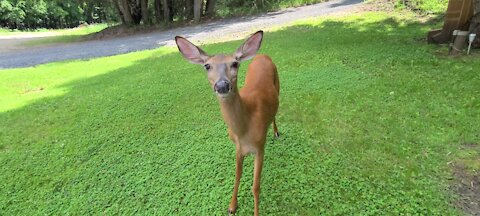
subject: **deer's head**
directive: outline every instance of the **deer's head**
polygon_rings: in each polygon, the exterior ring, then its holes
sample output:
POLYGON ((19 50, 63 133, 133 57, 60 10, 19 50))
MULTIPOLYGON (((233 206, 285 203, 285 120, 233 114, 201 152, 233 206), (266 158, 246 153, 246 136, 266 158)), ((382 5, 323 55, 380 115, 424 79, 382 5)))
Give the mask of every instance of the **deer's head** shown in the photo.
POLYGON ((263 31, 258 31, 249 37, 233 54, 229 55, 220 54, 216 55, 209 55, 204 51, 183 37, 177 36, 175 38, 177 46, 185 59, 192 63, 203 65, 207 73, 207 76, 212 88, 220 98, 225 98, 229 96, 231 92, 237 90, 237 75, 239 68, 241 62, 253 58, 259 49, 260 48, 263 36, 263 31))

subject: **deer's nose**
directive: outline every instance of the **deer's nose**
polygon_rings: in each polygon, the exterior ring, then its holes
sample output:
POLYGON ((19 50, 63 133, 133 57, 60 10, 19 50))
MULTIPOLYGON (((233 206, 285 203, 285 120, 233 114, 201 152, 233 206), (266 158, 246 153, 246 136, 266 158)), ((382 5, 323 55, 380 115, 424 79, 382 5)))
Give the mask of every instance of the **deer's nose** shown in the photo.
POLYGON ((228 93, 230 89, 230 83, 228 81, 224 80, 219 80, 221 81, 216 82, 214 86, 214 89, 217 93, 224 94, 228 93))

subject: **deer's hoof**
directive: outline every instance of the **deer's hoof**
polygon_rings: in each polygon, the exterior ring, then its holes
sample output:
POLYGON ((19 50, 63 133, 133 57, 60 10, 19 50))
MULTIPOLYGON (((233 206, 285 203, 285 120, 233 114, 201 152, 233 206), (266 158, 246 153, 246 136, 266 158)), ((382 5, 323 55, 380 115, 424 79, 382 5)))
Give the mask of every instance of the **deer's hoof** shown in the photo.
POLYGON ((236 213, 237 207, 236 203, 235 205, 230 205, 227 211, 228 215, 235 215, 236 213))
POLYGON ((227 212, 229 216, 231 215, 235 215, 236 211, 236 209, 234 209, 228 208, 228 211, 227 212))
POLYGON ((279 132, 275 132, 274 136, 276 137, 274 138, 279 138, 280 137, 280 133, 279 132))

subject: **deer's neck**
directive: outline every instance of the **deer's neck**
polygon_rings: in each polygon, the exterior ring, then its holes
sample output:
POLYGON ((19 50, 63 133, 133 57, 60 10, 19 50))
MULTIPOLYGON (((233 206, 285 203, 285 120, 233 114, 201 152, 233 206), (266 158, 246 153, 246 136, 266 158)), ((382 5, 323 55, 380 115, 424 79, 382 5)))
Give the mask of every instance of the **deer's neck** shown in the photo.
POLYGON ((248 119, 248 113, 244 103, 238 92, 239 91, 234 91, 232 95, 228 98, 219 100, 220 104, 221 110, 224 120, 232 132, 238 135, 242 134, 246 131, 246 127, 248 119))

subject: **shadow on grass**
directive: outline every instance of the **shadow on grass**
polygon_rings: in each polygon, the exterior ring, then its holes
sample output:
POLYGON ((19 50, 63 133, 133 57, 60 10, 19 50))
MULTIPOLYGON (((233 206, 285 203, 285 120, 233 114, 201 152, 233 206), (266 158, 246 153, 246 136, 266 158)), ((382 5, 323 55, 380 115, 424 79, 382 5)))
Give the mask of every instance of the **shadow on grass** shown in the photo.
POLYGON ((89 35, 61 35, 57 36, 53 36, 51 37, 40 38, 33 40, 28 41, 23 44, 26 47, 30 47, 43 46, 55 44, 70 43, 79 42, 87 40, 86 37, 89 35))
MULTIPOLYGON (((473 70, 454 74, 438 70, 445 67, 460 71, 476 67, 453 60, 441 61, 432 54, 433 48, 414 39, 425 34, 419 23, 402 21, 371 13, 367 19, 354 18, 344 21, 327 20, 316 25, 302 24, 267 34, 261 52, 271 55, 278 67, 282 84, 278 124, 283 136, 279 141, 268 140, 265 166, 262 180, 261 211, 265 214, 301 214, 305 215, 362 213, 367 214, 436 214, 455 213, 449 203, 448 193, 444 192, 446 167, 439 168, 448 159, 441 157, 459 140, 477 141, 478 99, 470 100, 478 91, 479 76, 473 70), (463 85, 454 85, 461 80, 463 85)), ((196 214, 200 215, 223 214, 228 204, 234 179, 234 148, 228 138, 215 99, 201 68, 187 63, 176 53, 159 56, 152 56, 129 65, 94 77, 68 83, 58 87, 68 89, 63 96, 41 99, 20 108, 0 113, 0 183, 0 211, 9 214, 41 213, 46 214, 70 213, 81 214, 196 214)), ((240 214, 253 214, 253 199, 249 189, 252 181, 253 160, 249 158, 245 164, 239 199, 240 214)), ((205 50, 210 53, 233 51, 240 42, 208 45, 205 50)), ((243 64, 241 75, 246 71, 243 64)))

